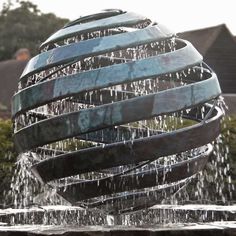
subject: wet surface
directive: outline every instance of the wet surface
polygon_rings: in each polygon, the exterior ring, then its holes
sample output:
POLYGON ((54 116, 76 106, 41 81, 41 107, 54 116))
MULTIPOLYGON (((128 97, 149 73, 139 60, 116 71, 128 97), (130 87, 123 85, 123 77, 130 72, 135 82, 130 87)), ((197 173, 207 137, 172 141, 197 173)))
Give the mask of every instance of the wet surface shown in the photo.
POLYGON ((122 226, 108 227, 101 226, 79 227, 50 226, 31 225, 6 227, 2 226, 0 228, 0 234, 4 236, 27 235, 65 235, 69 236, 80 235, 139 235, 209 235, 236 235, 236 221, 231 222, 217 222, 201 224, 191 223, 193 224, 180 224, 162 225, 158 225, 154 227, 126 227, 122 226))
POLYGON ((215 222, 219 222, 230 225, 230 222, 234 222, 236 218, 236 205, 229 206, 215 205, 192 205, 157 205, 144 211, 139 211, 132 213, 123 214, 118 216, 107 215, 106 213, 96 209, 86 210, 79 207, 63 206, 51 206, 33 207, 29 209, 10 209, 0 210, 0 221, 1 231, 20 229, 28 229, 32 230, 39 229, 46 229, 52 226, 57 228, 62 226, 67 228, 80 229, 86 227, 93 227, 95 225, 98 227, 108 227, 114 225, 126 228, 133 227, 158 228, 171 228, 191 226, 197 227, 195 225, 212 225, 216 226, 215 222))

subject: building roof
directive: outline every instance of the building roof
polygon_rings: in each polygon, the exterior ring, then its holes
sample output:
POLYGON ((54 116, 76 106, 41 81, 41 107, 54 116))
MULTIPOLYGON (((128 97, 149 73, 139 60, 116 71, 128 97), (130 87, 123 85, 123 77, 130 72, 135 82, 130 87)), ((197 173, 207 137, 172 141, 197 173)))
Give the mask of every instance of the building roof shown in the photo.
POLYGON ((225 24, 221 24, 219 25, 218 25, 201 29, 194 30, 183 32, 177 34, 179 37, 187 40, 191 42, 198 50, 202 55, 205 55, 207 51, 212 45, 219 35, 223 30, 227 30, 229 34, 231 34, 226 25, 225 24))
POLYGON ((195 30, 180 33, 176 34, 181 38, 185 39, 191 42, 196 48, 204 57, 204 61, 205 61, 213 68, 217 75, 223 92, 226 99, 225 100, 229 107, 229 113, 236 113, 236 96, 231 94, 236 94, 236 40, 236 36, 233 36, 225 24, 221 24, 216 26, 195 30), (231 92, 230 96, 226 96, 231 92))

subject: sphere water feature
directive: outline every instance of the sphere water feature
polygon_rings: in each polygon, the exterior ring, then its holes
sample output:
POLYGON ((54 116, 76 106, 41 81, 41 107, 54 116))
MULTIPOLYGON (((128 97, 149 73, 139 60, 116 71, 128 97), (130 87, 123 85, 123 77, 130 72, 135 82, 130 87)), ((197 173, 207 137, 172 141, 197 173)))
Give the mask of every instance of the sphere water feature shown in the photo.
POLYGON ((212 151, 211 143, 219 135, 222 112, 217 105, 217 99, 221 93, 216 74, 203 62, 203 58, 190 43, 178 37, 165 27, 137 14, 118 10, 106 10, 99 13, 80 18, 68 24, 48 38, 41 46, 41 52, 29 61, 20 79, 18 92, 14 95, 12 113, 15 125, 14 140, 18 153, 30 152, 35 160, 31 170, 40 181, 54 187, 61 196, 74 205, 90 208, 99 208, 110 214, 118 214, 150 207, 176 194, 199 172, 203 169, 212 151))

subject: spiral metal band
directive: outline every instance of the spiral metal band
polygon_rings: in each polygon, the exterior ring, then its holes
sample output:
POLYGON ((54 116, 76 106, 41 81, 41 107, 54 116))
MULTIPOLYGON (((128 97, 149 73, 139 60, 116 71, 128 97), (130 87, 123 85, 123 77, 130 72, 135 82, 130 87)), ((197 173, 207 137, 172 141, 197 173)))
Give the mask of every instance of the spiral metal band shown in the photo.
POLYGON ((82 18, 70 23, 47 39, 41 46, 42 52, 29 61, 19 81, 19 91, 13 96, 12 113, 16 126, 14 138, 18 152, 32 152, 40 156, 43 152, 45 157, 33 165, 32 170, 39 180, 45 183, 57 181, 57 192, 73 204, 89 207, 100 207, 111 213, 142 209, 160 202, 165 196, 174 194, 186 184, 186 180, 203 169, 212 150, 211 142, 218 136, 222 111, 212 102, 222 93, 215 73, 207 67, 201 66, 202 57, 190 43, 181 39, 175 39, 175 35, 163 26, 137 14, 115 10, 110 10, 82 18), (163 130, 137 127, 138 121, 147 120, 150 124, 154 118, 174 115, 183 119, 195 121, 195 124, 173 130, 163 130), (98 145, 80 150, 59 149, 57 144, 71 138, 75 141, 82 140, 98 145), (87 173, 93 173, 101 178, 87 179, 74 178, 62 186, 60 181, 71 176, 83 176, 87 173), (156 162, 166 156, 175 156, 176 161, 166 166, 156 162), (134 84, 142 85, 146 93, 135 91, 134 84), (184 77, 178 78, 179 73, 185 73, 186 70, 191 72, 184 77), (62 107, 63 103, 71 105, 72 110, 62 107), (153 89, 154 84, 164 88, 153 89), (83 110, 76 104, 83 104, 83 110))

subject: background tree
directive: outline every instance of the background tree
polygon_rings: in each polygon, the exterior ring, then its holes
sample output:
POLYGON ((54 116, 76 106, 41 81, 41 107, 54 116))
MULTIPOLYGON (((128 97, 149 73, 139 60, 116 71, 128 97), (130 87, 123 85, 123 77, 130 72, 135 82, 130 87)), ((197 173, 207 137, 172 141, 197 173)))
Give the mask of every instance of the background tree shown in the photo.
MULTIPOLYGON (((28 1, 21 1, 7 0, 0 8, 0 32, 0 61, 3 60, 11 59, 19 48, 28 48, 33 55, 37 54, 39 45, 51 34, 56 31, 69 21, 69 20, 60 18, 51 13, 45 14, 40 11, 36 5, 28 1)), ((17 157, 14 147, 12 137, 12 124, 11 120, 4 120, 0 118, 0 208, 4 207, 3 203, 11 203, 11 199, 4 199, 4 192, 8 192, 10 189, 10 185, 14 171, 17 157)), ((0 110, 4 110, 5 108, 0 100, 0 110)))
POLYGON ((28 1, 18 1, 16 9, 11 1, 3 3, 2 9, 0 13, 0 61, 3 60, 11 59, 16 51, 20 48, 28 48, 33 56, 34 55, 37 54, 38 48, 41 43, 50 35, 57 30, 63 26, 68 20, 56 16, 52 13, 48 13, 46 14, 41 12, 36 5, 28 1))
POLYGON ((14 172, 14 168, 16 160, 17 155, 14 149, 14 147, 12 137, 12 124, 11 120, 4 120, 0 119, 0 207, 1 209, 2 204, 6 202, 6 198, 3 202, 4 191, 5 192, 9 191, 10 187, 11 180, 14 172))

